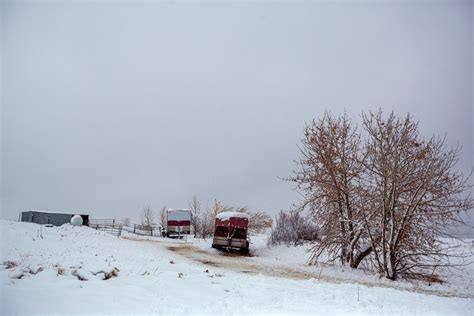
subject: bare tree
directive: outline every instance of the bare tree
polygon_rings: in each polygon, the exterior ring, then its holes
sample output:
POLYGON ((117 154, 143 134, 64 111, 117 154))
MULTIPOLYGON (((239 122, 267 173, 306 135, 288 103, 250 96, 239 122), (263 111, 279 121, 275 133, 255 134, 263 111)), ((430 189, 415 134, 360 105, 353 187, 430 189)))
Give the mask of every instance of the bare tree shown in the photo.
POLYGON ((212 236, 214 232, 214 219, 215 217, 213 212, 212 209, 207 208, 198 213, 198 215, 195 219, 196 222, 195 237, 202 238, 207 238, 212 236))
POLYGON ((410 115, 400 119, 393 112, 385 119, 380 111, 363 115, 362 134, 349 120, 345 114, 337 119, 326 113, 321 120, 314 120, 306 126, 301 149, 302 158, 297 162, 299 167, 289 179, 295 182, 304 199, 298 210, 309 210, 321 230, 321 240, 314 245, 311 259, 313 263, 323 255, 328 255, 330 261, 340 260, 342 264, 348 264, 355 269, 366 258, 370 258, 376 269, 390 279, 396 279, 400 274, 415 276, 432 275, 437 268, 453 266, 449 259, 453 256, 452 249, 440 238, 448 235, 452 225, 464 223, 459 214, 473 207, 473 201, 468 194, 471 187, 468 183, 468 178, 455 170, 460 151, 459 147, 448 149, 442 138, 435 137, 425 140, 419 135, 418 125, 410 115))
POLYGON ((123 224, 125 227, 129 227, 131 222, 130 218, 124 218, 123 220, 123 224))
POLYGON ((380 111, 363 116, 364 128, 367 132, 366 159, 364 165, 368 171, 365 185, 369 194, 366 199, 376 217, 366 221, 365 229, 370 237, 376 265, 379 271, 390 279, 396 279, 399 274, 412 275, 422 275, 431 274, 439 267, 453 265, 450 261, 452 250, 440 237, 448 235, 449 229, 453 224, 462 223, 459 213, 472 208, 473 200, 466 194, 469 189, 468 178, 454 170, 461 148, 447 149, 442 138, 434 137, 425 141, 419 134, 418 125, 409 114, 403 118, 397 117, 393 112, 385 119, 380 111))
POLYGON ((155 217, 150 205, 148 205, 144 207, 142 215, 142 226, 147 229, 151 228, 153 226, 155 217))
POLYGON ((216 199, 215 198, 213 206, 209 209, 207 209, 201 213, 197 221, 197 225, 199 229, 198 237, 205 238, 212 236, 214 232, 214 222, 216 215, 222 212, 232 210, 221 202, 216 199))
POLYGON ((298 210, 308 209, 312 216, 320 223, 322 231, 321 241, 314 246, 311 261, 316 262, 322 254, 328 255, 330 261, 340 260, 343 265, 347 263, 352 267, 356 268, 365 256, 370 253, 370 248, 365 247, 364 239, 363 216, 364 209, 361 194, 363 190, 360 185, 364 158, 361 154, 361 136, 345 114, 336 119, 326 112, 322 120, 314 120, 306 126, 300 150, 302 157, 298 162, 299 167, 289 179, 297 184, 297 188, 302 192, 304 199, 298 210))
POLYGON ((201 207, 201 203, 195 195, 189 203, 189 207, 191 211, 191 224, 193 228, 194 232, 194 237, 198 237, 197 236, 200 230, 200 226, 201 222, 200 217, 202 212, 201 207))
POLYGON ((201 203, 195 195, 189 203, 189 205, 191 212, 191 219, 192 225, 194 229, 194 236, 197 238, 207 238, 213 235, 214 229, 214 224, 215 212, 219 212, 221 203, 216 200, 214 205, 211 209, 207 207, 204 209, 202 208, 201 203))
POLYGON ((249 217, 249 223, 248 230, 249 228, 249 233, 253 234, 257 234, 262 233, 266 230, 272 227, 273 221, 271 217, 269 215, 262 211, 258 211, 254 212, 248 211, 249 217))
POLYGON ((211 210, 212 217, 215 218, 216 215, 223 212, 232 211, 243 212, 247 210, 247 208, 245 207, 239 207, 235 208, 224 205, 222 202, 216 199, 215 199, 212 207, 211 210))
POLYGON ((283 243, 287 245, 293 244, 294 246, 299 245, 307 241, 315 241, 318 237, 318 228, 311 222, 307 216, 302 216, 301 212, 295 211, 286 212, 282 210, 276 217, 275 226, 272 230, 270 235, 269 244, 279 244, 283 243))
POLYGON ((214 224, 215 216, 212 210, 208 209, 206 209, 206 211, 202 214, 200 224, 201 229, 202 233, 202 238, 207 238, 213 236, 214 230, 214 224))
POLYGON ((159 212, 159 224, 163 230, 167 225, 167 208, 166 206, 162 206, 159 212))

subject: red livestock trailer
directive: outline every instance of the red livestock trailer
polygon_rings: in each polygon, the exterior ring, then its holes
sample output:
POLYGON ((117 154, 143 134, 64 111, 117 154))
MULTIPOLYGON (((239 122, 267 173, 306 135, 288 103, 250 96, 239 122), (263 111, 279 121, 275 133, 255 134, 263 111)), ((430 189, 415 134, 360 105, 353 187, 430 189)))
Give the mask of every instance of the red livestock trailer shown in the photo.
POLYGON ((247 234, 248 232, 248 215, 240 212, 224 212, 218 214, 215 219, 214 235, 213 240, 212 247, 219 249, 236 249, 245 254, 249 253, 249 242, 247 234))
POLYGON ((173 210, 171 209, 167 211, 167 222, 166 237, 177 237, 181 238, 185 234, 190 234, 191 220, 191 214, 190 210, 186 209, 178 210, 173 210))

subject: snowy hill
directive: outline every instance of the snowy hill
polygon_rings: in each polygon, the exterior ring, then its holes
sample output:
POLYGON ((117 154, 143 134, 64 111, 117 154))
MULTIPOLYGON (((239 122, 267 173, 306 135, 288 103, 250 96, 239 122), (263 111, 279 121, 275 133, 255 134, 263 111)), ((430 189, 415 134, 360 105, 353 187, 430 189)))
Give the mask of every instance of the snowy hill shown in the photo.
POLYGON ((175 240, 156 238, 152 240, 131 240, 132 236, 117 237, 85 227, 73 227, 69 225, 58 227, 42 227, 36 224, 0 221, 1 240, 0 269, 0 311, 1 315, 41 313, 150 313, 173 314, 305 314, 385 314, 466 315, 474 309, 474 301, 472 297, 472 279, 468 279, 455 291, 449 287, 436 289, 440 293, 452 293, 454 298, 403 290, 403 283, 399 289, 364 275, 357 275, 351 279, 343 272, 304 266, 303 249, 282 247, 267 249, 262 238, 253 240, 254 257, 236 257, 222 254, 210 248, 209 241, 175 240))

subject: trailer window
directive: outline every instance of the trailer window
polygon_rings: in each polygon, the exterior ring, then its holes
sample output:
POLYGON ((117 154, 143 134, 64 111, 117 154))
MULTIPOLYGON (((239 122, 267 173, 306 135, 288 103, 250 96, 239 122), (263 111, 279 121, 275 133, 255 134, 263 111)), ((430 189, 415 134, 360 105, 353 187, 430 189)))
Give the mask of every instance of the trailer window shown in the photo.
POLYGON ((224 226, 217 226, 215 232, 215 236, 226 237, 227 237, 228 233, 228 228, 224 226))
POLYGON ((246 237, 246 230, 240 228, 236 228, 234 229, 233 238, 241 239, 245 239, 246 237))

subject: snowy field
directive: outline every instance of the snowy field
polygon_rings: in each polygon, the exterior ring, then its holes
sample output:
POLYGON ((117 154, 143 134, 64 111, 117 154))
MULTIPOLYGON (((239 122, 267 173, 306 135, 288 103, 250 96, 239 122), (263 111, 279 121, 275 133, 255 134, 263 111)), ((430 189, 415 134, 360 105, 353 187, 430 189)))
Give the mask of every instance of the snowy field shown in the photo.
MULTIPOLYGON (((85 227, 41 227, 35 224, 0 220, 1 248, 0 269, 0 315, 47 313, 68 314, 106 313, 111 314, 223 314, 230 315, 253 314, 350 314, 471 315, 474 309, 473 264, 463 270, 446 276, 447 282, 441 285, 418 284, 406 282, 393 282, 375 277, 372 273, 361 271, 345 271, 338 267, 305 265, 308 255, 303 247, 290 247, 282 246, 267 248, 264 235, 252 237, 251 256, 245 257, 220 252, 210 248, 210 240, 174 240, 158 238, 139 238, 127 234, 120 238, 85 227)), ((472 252, 472 242, 464 245, 466 252, 472 252)))

